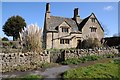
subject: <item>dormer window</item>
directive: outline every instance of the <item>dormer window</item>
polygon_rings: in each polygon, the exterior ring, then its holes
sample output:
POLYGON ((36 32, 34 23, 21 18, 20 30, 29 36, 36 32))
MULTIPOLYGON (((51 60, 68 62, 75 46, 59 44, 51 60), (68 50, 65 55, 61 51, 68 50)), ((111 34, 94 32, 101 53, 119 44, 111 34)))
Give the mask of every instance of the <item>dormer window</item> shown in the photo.
POLYGON ((95 18, 91 18, 91 21, 95 23, 95 18))
POLYGON ((62 28, 62 32, 64 32, 68 33, 68 28, 62 28))

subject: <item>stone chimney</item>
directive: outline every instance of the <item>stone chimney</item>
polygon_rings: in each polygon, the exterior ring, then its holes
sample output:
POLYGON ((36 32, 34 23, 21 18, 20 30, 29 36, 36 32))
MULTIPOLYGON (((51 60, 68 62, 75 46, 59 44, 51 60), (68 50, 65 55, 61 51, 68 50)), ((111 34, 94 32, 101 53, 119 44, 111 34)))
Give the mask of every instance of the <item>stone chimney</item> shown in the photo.
POLYGON ((74 19, 79 25, 80 21, 79 10, 80 9, 76 8, 74 10, 74 19))
POLYGON ((47 3, 46 6, 46 18, 50 18, 50 3, 47 3))

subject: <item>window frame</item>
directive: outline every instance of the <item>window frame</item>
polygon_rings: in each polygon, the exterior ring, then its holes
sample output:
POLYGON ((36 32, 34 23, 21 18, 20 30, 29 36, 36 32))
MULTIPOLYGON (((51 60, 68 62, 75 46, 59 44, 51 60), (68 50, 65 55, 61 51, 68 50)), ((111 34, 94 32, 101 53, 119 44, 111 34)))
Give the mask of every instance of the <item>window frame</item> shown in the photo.
POLYGON ((68 39, 60 39, 60 44, 70 44, 70 40, 68 39))
POLYGON ((95 23, 96 21, 96 19, 95 18, 91 18, 91 21, 95 23))
POLYGON ((69 28, 63 27, 62 28, 62 32, 68 33, 69 32, 69 28))
POLYGON ((95 27, 90 27, 91 31, 92 32, 96 32, 97 28, 95 27))

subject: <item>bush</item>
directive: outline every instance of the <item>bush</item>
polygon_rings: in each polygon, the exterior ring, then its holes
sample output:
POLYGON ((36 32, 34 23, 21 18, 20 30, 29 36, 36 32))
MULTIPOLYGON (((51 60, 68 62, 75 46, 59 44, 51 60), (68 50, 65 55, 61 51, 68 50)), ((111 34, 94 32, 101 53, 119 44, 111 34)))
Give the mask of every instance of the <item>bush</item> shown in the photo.
POLYGON ((83 40, 82 45, 83 48, 90 48, 101 47, 102 45, 100 41, 96 38, 92 39, 94 38, 89 38, 85 40, 83 40))
POLYGON ((2 41, 8 41, 10 40, 6 37, 4 37, 3 36, 2 41))

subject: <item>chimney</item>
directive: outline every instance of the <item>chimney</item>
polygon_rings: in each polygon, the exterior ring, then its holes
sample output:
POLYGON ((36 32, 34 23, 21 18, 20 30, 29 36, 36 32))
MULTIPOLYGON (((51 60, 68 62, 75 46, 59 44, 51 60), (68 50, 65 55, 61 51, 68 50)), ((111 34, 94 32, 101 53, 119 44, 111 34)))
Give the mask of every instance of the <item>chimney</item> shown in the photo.
POLYGON ((74 18, 78 16, 79 12, 79 10, 80 9, 76 8, 74 10, 74 18))
POLYGON ((77 23, 81 23, 80 22, 79 10, 80 9, 76 8, 74 10, 74 19, 77 23))
POLYGON ((46 18, 50 18, 50 3, 47 3, 46 6, 46 18))

